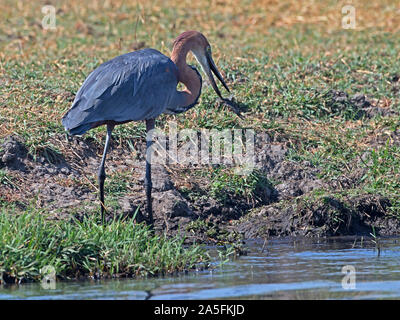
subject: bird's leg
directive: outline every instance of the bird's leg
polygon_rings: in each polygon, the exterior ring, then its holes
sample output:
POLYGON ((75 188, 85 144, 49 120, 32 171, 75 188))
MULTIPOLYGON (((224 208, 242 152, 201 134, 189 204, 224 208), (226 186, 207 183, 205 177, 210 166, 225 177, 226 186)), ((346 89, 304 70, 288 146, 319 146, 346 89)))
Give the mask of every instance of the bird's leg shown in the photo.
POLYGON ((100 167, 98 173, 98 180, 100 193, 101 211, 101 220, 104 225, 104 221, 105 223, 104 216, 105 209, 104 200, 104 182, 106 177, 105 170, 105 165, 106 155, 108 151, 110 143, 112 132, 113 128, 114 130, 114 125, 107 124, 107 133, 105 145, 101 162, 100 167))
POLYGON ((155 120, 153 119, 149 119, 151 120, 146 120, 146 130, 147 134, 146 141, 146 164, 145 181, 144 181, 146 193, 147 207, 147 212, 149 219, 150 225, 153 226, 152 200, 151 195, 152 188, 151 171, 151 149, 153 142, 151 134, 149 134, 150 131, 154 129, 155 124, 155 120))

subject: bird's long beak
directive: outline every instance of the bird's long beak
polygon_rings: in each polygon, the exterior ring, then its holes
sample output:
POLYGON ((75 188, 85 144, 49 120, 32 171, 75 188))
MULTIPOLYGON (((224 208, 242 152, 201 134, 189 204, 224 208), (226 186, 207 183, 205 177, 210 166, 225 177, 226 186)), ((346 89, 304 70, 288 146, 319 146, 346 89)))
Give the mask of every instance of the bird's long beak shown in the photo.
POLYGON ((210 53, 207 51, 206 53, 206 57, 208 65, 208 67, 207 74, 210 80, 212 86, 215 91, 220 98, 223 99, 221 94, 216 84, 213 76, 211 72, 212 71, 219 80, 221 82, 228 92, 230 92, 230 91, 219 71, 214 62, 210 53))
POLYGON ((228 87, 215 64, 212 58, 210 49, 206 49, 205 53, 197 54, 200 52, 195 50, 194 54, 196 58, 201 65, 204 72, 208 77, 210 81, 213 88, 221 100, 229 107, 230 107, 233 112, 243 119, 242 115, 241 115, 237 105, 232 100, 223 98, 216 84, 212 73, 214 73, 229 93, 230 91, 228 87))

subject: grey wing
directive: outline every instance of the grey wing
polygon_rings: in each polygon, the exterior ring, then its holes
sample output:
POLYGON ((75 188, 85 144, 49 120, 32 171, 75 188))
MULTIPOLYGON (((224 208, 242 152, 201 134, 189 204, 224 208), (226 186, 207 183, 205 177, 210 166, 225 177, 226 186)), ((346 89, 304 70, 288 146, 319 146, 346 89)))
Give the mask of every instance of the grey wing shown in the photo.
POLYGON ((117 57, 103 64, 93 71, 84 82, 77 94, 71 108, 62 119, 63 126, 73 134, 82 134, 92 127, 94 123, 109 120, 120 122, 134 120, 142 120, 154 118, 161 114, 171 102, 176 90, 177 82, 177 70, 175 64, 167 57, 154 49, 145 49, 117 57))

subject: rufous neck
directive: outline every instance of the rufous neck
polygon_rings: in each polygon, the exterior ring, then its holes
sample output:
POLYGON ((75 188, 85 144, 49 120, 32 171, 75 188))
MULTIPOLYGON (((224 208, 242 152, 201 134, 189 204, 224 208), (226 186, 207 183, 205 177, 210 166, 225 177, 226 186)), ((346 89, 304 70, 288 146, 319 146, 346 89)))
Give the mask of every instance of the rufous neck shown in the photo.
POLYGON ((172 52, 171 59, 174 62, 178 69, 178 78, 179 82, 183 83, 186 87, 183 91, 183 93, 186 93, 186 101, 188 105, 194 103, 198 97, 201 89, 201 80, 197 72, 187 65, 186 60, 187 55, 190 50, 190 47, 188 43, 177 43, 174 47, 172 52))
POLYGON ((188 67, 186 61, 187 55, 190 50, 190 49, 187 43, 179 43, 174 46, 171 56, 171 59, 175 64, 178 67, 184 68, 188 67))

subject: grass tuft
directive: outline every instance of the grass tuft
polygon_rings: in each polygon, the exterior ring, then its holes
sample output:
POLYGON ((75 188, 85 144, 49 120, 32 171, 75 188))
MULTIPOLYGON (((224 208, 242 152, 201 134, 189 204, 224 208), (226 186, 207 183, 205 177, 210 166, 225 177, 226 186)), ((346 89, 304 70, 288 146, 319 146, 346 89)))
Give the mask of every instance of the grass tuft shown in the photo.
POLYGON ((43 278, 39 271, 48 266, 54 267, 58 279, 76 279, 81 277, 152 276, 185 271, 201 265, 207 268, 209 261, 209 257, 202 247, 196 245, 184 246, 184 239, 180 237, 168 239, 164 236, 156 236, 145 224, 136 224, 133 219, 112 221, 105 226, 99 225, 94 218, 89 217, 80 222, 76 219, 69 221, 64 220, 58 221, 45 219, 44 213, 40 211, 15 215, 2 210, 0 216, 0 273, 18 282, 29 281, 38 281, 43 278))

